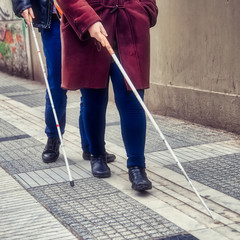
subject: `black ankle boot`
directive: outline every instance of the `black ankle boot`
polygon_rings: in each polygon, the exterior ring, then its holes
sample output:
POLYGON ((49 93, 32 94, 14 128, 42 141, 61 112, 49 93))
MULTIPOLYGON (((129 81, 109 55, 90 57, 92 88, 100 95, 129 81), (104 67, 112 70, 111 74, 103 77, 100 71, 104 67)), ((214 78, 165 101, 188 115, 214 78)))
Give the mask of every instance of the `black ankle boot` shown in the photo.
MULTIPOLYGON (((107 163, 109 163, 113 162, 116 158, 117 157, 113 154, 109 154, 111 153, 106 152, 106 159, 107 163)), ((84 151, 82 155, 83 159, 86 160, 90 160, 90 155, 91 155, 89 151, 84 151)))
POLYGON ((99 178, 106 178, 111 176, 110 168, 107 166, 106 159, 106 155, 90 155, 90 159, 92 172, 93 176, 99 178))
POLYGON ((145 168, 141 168, 137 166, 134 166, 129 168, 129 180, 130 180, 132 184, 132 188, 137 191, 143 191, 147 190, 152 189, 152 184, 147 177, 145 170, 145 168))
POLYGON ((112 162, 116 159, 116 156, 113 154, 109 154, 111 153, 106 152, 106 159, 107 163, 111 163, 112 162))
POLYGON ((54 138, 48 138, 47 144, 46 145, 42 154, 42 159, 44 163, 50 163, 54 162, 58 159, 59 155, 60 140, 58 138, 52 137, 54 138))

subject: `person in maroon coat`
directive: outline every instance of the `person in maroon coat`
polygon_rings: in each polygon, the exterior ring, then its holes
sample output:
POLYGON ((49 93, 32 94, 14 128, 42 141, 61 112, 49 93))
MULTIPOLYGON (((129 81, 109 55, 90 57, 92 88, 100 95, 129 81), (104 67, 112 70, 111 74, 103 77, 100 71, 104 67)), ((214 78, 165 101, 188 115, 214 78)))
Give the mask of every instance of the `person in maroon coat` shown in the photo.
POLYGON ((91 167, 93 176, 101 178, 110 177, 111 173, 106 161, 104 153, 105 153, 104 139, 106 120, 105 121, 108 98, 108 84, 110 75, 113 86, 116 104, 120 115, 122 135, 127 154, 127 165, 129 173, 129 178, 132 184, 133 189, 139 191, 147 190, 152 188, 152 184, 147 177, 145 170, 146 169, 144 152, 146 132, 146 118, 143 110, 130 88, 125 81, 121 73, 109 54, 106 49, 100 47, 100 42, 104 47, 104 38, 107 37, 110 43, 114 48, 118 55, 123 66, 142 98, 144 97, 144 89, 149 88, 150 54, 150 28, 156 24, 158 11, 156 4, 156 0, 56 0, 63 12, 61 25, 62 47, 62 88, 75 90, 80 88, 83 99, 84 111, 83 110, 84 125, 90 145, 91 161, 91 167))

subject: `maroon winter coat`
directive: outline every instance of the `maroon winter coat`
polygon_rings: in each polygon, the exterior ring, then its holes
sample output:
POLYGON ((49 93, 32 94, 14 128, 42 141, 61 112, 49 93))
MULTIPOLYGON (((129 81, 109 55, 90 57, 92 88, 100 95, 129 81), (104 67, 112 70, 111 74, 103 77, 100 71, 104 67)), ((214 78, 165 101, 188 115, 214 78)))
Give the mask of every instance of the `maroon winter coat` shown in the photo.
POLYGON ((150 50, 150 36, 149 29, 156 24, 158 10, 156 4, 156 0, 57 0, 63 12, 61 26, 62 48, 62 87, 66 89, 95 88, 104 88, 107 86, 109 70, 110 69, 111 57, 105 48, 99 49, 99 44, 96 44, 96 40, 89 36, 88 29, 94 22, 101 21, 108 34, 108 40, 112 46, 114 38, 116 38, 120 60, 124 68, 137 89, 144 89, 149 87, 150 50))

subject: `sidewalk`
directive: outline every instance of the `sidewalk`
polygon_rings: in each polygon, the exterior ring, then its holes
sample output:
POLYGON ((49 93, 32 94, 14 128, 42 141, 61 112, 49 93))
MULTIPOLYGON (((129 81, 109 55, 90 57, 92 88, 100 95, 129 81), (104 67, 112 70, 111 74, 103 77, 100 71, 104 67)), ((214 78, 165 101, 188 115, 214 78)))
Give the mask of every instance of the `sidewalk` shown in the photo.
POLYGON ((0 232, 0 240, 14 240, 58 239, 68 240, 72 239, 97 240, 152 239, 177 240, 236 240, 240 238, 240 137, 234 134, 167 117, 158 116, 154 117, 195 186, 219 222, 214 223, 180 171, 150 122, 148 122, 147 133, 146 154, 148 175, 153 183, 153 189, 146 193, 138 193, 132 190, 128 178, 126 166, 126 156, 120 132, 119 116, 113 103, 109 103, 107 114, 106 145, 108 152, 116 154, 117 158, 114 163, 109 164, 112 172, 111 178, 99 179, 92 177, 89 162, 82 159, 78 126, 80 92, 68 92, 67 126, 64 136, 65 149, 70 163, 70 168, 76 187, 70 187, 65 165, 62 155, 57 162, 50 164, 44 164, 41 159, 41 154, 46 142, 44 117, 45 87, 38 83, 0 73, 0 232))

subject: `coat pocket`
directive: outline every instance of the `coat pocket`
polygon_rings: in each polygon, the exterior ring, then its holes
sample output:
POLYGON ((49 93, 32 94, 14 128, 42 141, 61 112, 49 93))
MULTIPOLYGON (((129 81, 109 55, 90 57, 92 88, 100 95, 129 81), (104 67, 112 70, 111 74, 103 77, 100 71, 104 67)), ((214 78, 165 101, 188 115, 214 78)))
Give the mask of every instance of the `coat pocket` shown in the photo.
POLYGON ((136 17, 139 18, 138 21, 142 21, 145 22, 144 26, 146 26, 146 22, 150 29, 150 17, 147 11, 144 7, 139 0, 135 0, 137 1, 134 1, 134 3, 131 7, 132 11, 136 12, 134 13, 136 14, 132 14, 136 17))
POLYGON ((147 11, 139 0, 136 1, 137 3, 143 11, 143 13, 145 13, 149 18, 149 15, 147 11))
POLYGON ((63 30, 69 26, 70 26, 70 25, 66 18, 63 16, 61 22, 61 30, 63 30))
POLYGON ((156 1, 154 0, 136 0, 137 3, 147 15, 149 19, 150 25, 150 27, 153 27, 156 23, 157 22, 158 8, 156 4, 156 1))

